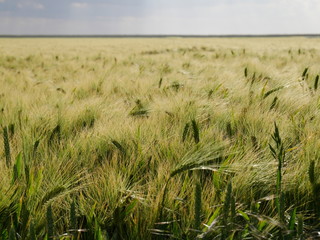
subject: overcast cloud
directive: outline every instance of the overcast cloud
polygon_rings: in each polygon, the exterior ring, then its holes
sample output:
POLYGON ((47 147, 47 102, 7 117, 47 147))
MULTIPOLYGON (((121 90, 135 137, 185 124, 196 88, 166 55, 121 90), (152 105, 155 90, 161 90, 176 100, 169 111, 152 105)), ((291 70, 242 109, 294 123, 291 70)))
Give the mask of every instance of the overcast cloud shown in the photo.
POLYGON ((320 0, 53 0, 0 0, 0 34, 287 34, 320 33, 320 0))

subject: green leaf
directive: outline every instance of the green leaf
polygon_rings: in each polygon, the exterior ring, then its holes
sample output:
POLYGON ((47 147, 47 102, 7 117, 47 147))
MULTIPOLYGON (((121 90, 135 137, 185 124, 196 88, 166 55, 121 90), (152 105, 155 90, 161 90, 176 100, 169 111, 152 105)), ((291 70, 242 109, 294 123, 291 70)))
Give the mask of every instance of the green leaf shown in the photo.
POLYGON ((288 225, 288 229, 292 231, 294 230, 296 217, 296 207, 292 212, 290 216, 289 224, 288 225))
POLYGON ((129 216, 132 212, 133 211, 135 206, 137 205, 138 201, 139 200, 133 200, 125 209, 125 216, 129 216))
POLYGON ((240 210, 238 210, 239 215, 243 217, 246 221, 250 221, 250 219, 248 215, 244 212, 240 210))
POLYGON ((21 152, 17 155, 16 159, 15 164, 13 167, 13 172, 12 183, 13 183, 20 178, 22 171, 22 156, 21 152))
POLYGON ((16 163, 14 164, 18 167, 17 168, 18 177, 20 177, 22 172, 22 154, 21 152, 17 155, 16 159, 16 163))
POLYGON ((221 207, 218 207, 213 213, 209 219, 207 225, 209 225, 209 226, 218 218, 221 211, 221 207))

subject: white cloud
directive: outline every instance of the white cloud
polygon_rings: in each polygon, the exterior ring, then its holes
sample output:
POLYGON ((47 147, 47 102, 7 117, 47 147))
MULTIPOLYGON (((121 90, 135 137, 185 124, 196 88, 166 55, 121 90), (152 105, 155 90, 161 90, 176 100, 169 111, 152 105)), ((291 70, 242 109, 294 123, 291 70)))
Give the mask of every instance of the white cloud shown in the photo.
POLYGON ((88 7, 88 4, 83 2, 74 2, 70 5, 75 8, 84 8, 88 7))
POLYGON ((4 0, 0 0, 0 3, 4 3, 6 1, 4 0))

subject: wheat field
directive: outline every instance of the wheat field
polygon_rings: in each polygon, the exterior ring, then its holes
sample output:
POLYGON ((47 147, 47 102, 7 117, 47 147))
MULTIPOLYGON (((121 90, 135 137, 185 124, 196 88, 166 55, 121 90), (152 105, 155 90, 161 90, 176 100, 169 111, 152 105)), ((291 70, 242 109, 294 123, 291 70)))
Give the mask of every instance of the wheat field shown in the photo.
POLYGON ((320 99, 318 83, 320 71, 320 39, 302 38, 98 38, 32 38, 0 39, 0 120, 3 142, 0 146, 0 239, 315 239, 319 237, 320 197, 320 116, 319 111, 320 99))

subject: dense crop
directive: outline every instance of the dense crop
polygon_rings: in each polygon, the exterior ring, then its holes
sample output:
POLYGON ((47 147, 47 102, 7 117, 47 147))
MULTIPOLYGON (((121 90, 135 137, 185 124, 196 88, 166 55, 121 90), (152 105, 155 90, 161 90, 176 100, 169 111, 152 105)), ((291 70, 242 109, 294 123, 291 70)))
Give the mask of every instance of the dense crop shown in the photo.
POLYGON ((320 41, 316 39, 297 38, 259 39, 191 39, 167 38, 163 39, 0 39, 0 123, 3 142, 0 146, 0 239, 302 239, 319 237, 320 203, 320 117, 319 110, 320 98, 318 86, 320 70, 320 41))

